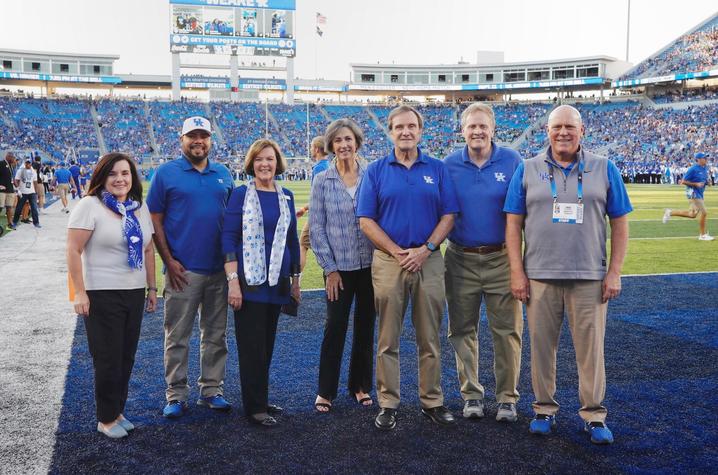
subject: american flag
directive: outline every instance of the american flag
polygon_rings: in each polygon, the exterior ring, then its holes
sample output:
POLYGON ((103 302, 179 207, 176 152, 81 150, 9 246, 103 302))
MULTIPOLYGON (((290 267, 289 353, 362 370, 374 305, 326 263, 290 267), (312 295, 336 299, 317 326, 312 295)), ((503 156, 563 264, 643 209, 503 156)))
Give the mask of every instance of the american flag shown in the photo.
POLYGON ((316 12, 316 24, 319 25, 325 25, 327 21, 327 17, 318 12, 316 12))

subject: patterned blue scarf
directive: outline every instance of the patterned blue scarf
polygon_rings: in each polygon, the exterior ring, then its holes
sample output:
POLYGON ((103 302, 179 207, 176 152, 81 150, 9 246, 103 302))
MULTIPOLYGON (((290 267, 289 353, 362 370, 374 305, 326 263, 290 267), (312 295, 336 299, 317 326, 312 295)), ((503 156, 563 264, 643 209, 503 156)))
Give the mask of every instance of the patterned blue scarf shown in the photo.
POLYGON ((115 196, 104 190, 101 192, 101 200, 108 208, 118 214, 122 217, 122 228, 124 237, 128 247, 128 263, 131 269, 142 269, 143 263, 143 239, 140 224, 135 214, 135 210, 139 209, 140 203, 136 201, 130 200, 123 202, 118 201, 115 196))

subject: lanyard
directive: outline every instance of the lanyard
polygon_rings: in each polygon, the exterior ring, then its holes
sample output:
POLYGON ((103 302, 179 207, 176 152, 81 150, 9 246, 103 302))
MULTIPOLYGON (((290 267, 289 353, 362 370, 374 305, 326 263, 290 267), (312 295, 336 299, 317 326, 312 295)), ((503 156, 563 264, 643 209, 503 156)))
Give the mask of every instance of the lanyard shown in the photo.
MULTIPOLYGON (((579 160, 578 165, 578 170, 577 197, 577 201, 579 204, 582 203, 583 193, 583 187, 582 182, 584 165, 583 160, 579 160)), ((557 191, 553 172, 554 166, 549 163, 548 168, 549 177, 553 200, 555 204, 558 200, 557 191)))

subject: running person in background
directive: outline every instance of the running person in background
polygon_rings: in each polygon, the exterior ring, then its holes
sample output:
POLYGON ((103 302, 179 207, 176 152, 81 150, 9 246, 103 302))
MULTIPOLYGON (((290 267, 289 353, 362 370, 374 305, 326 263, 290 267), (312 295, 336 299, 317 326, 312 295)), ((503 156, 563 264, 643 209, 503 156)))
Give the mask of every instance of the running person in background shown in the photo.
POLYGON ((662 220, 665 225, 672 216, 684 217, 693 219, 699 216, 699 235, 698 239, 702 241, 713 241, 715 238, 709 235, 706 229, 707 210, 704 203, 704 194, 705 188, 709 183, 707 160, 707 154, 700 152, 695 154, 696 164, 690 167, 686 172, 680 183, 686 186, 686 195, 689 201, 690 206, 688 211, 674 211, 666 208, 662 220))

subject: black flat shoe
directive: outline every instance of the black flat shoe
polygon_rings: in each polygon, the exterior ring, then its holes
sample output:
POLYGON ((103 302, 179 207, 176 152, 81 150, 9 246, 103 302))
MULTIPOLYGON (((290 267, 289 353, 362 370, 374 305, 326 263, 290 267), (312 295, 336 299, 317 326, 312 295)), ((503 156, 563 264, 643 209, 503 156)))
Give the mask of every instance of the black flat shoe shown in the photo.
POLYGON ((434 422, 441 425, 450 425, 454 423, 455 419, 453 415, 446 407, 442 406, 432 408, 428 409, 422 408, 421 413, 430 419, 434 422))
POLYGON ((378 429, 383 430, 392 430, 396 427, 397 421, 397 410, 390 408, 382 408, 375 420, 375 425, 378 429))
POLYGON ((253 415, 248 417, 249 422, 252 424, 261 426, 266 427, 273 427, 277 425, 278 421, 273 417, 267 414, 262 415, 253 415))
POLYGON ((281 415, 284 411, 285 410, 281 407, 273 404, 268 404, 267 409, 267 413, 272 416, 281 415))

